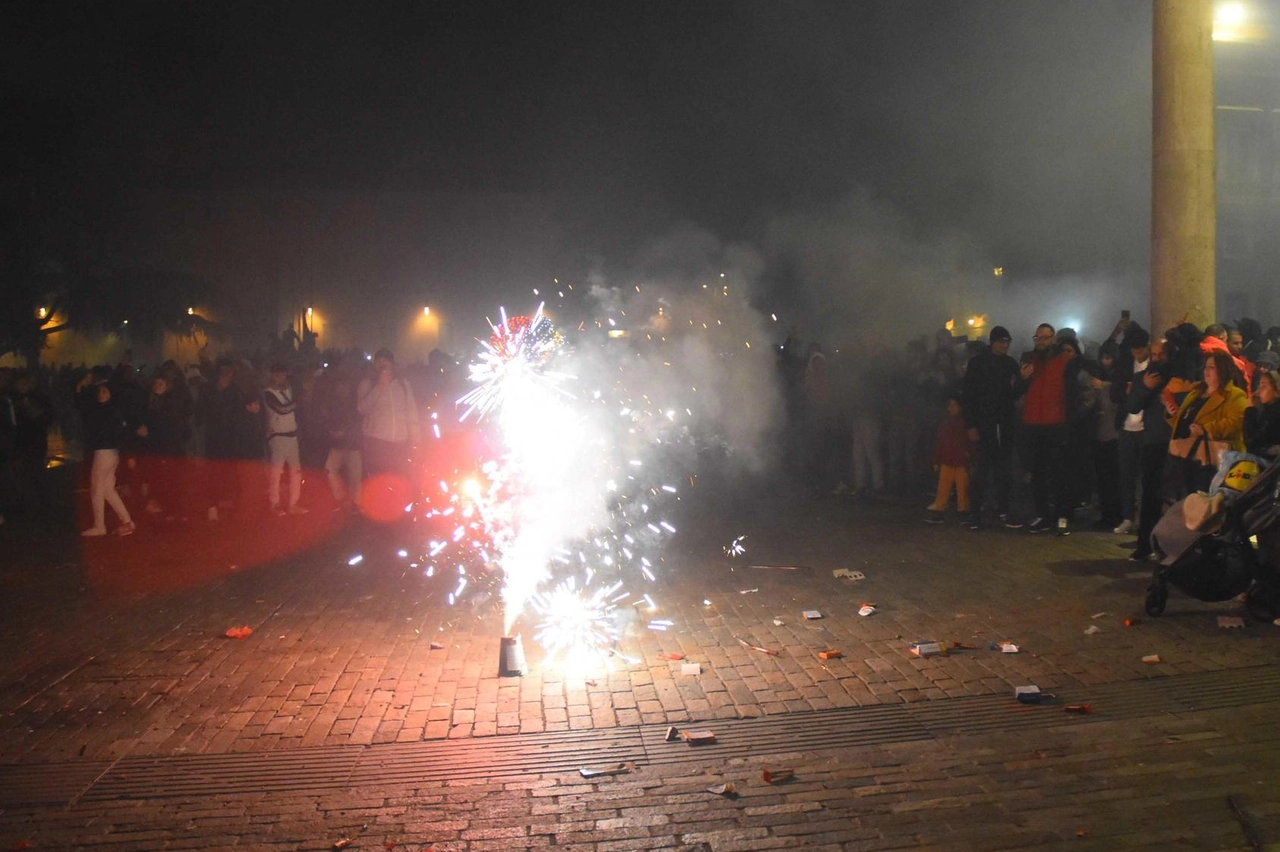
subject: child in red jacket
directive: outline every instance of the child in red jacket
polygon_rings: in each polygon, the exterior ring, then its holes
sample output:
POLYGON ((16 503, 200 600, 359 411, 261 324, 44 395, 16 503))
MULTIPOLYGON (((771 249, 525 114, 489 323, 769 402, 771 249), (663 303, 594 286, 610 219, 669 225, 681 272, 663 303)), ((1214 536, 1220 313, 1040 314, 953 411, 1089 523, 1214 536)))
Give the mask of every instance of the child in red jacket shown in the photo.
POLYGON ((933 464, 939 476, 936 497, 927 510, 926 522, 935 524, 945 522, 944 512, 950 499, 951 489, 955 488, 957 509, 962 516, 969 512, 969 468, 973 453, 973 448, 961 410, 959 399, 953 396, 947 402, 947 416, 939 427, 935 444, 933 464))

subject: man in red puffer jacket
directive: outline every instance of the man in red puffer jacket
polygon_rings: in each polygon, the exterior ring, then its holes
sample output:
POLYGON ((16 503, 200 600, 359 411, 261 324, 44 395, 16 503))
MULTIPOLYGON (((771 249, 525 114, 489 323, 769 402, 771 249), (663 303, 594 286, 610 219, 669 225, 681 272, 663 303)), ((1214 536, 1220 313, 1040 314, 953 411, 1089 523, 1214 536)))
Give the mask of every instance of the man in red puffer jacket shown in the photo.
POLYGON ((1028 526, 1029 532, 1038 533, 1056 528, 1059 535, 1069 535, 1070 506, 1067 493, 1066 456, 1068 441, 1068 422, 1077 402, 1079 387, 1077 379, 1078 363, 1074 352, 1056 345, 1055 330, 1052 325, 1042 324, 1036 328, 1034 351, 1024 354, 1020 371, 1021 382, 1026 387, 1022 415, 1027 465, 1031 475, 1036 517, 1028 526))

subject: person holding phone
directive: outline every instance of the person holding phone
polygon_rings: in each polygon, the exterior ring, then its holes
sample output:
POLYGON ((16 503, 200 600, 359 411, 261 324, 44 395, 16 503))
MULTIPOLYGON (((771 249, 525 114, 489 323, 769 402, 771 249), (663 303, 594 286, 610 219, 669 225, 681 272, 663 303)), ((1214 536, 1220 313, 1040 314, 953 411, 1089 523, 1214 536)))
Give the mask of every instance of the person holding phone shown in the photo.
POLYGON ((1139 484, 1141 496, 1138 506, 1136 531, 1137 545, 1129 560, 1139 562, 1147 560, 1152 554, 1151 535, 1164 509, 1163 482, 1171 430, 1165 416, 1163 393, 1172 375, 1167 359, 1168 348, 1164 339, 1151 341, 1148 350, 1148 364, 1144 369, 1135 373, 1132 382, 1132 391, 1125 400, 1124 413, 1127 417, 1138 415, 1141 419, 1139 467, 1139 484))

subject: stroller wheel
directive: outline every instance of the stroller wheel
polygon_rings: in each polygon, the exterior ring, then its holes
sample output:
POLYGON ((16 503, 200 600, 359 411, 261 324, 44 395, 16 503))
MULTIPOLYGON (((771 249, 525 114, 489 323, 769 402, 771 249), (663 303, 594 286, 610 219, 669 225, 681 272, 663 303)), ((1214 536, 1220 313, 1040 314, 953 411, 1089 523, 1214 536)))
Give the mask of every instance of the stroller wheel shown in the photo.
POLYGON ((1144 609, 1147 615, 1154 618, 1159 616, 1164 612, 1168 597, 1168 588, 1162 584, 1155 584, 1148 589, 1144 605, 1144 609))

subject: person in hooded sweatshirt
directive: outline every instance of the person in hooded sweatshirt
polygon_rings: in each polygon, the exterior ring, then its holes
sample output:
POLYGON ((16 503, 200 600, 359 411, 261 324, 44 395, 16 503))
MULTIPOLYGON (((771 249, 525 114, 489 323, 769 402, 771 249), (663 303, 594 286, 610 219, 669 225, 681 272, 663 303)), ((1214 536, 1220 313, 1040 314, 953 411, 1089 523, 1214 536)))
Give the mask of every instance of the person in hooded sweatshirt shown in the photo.
POLYGON ((121 405, 113 396, 106 379, 95 378, 94 373, 87 373, 81 380, 77 389, 77 402, 81 415, 86 450, 92 453, 90 488, 93 525, 80 533, 86 537, 99 537, 107 534, 105 510, 109 504, 120 522, 115 532, 122 536, 132 534, 136 528, 128 510, 116 489, 116 472, 119 466, 120 448, 126 439, 128 427, 121 405))

